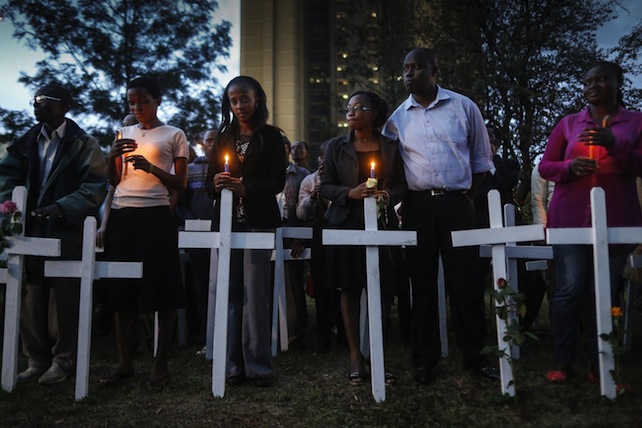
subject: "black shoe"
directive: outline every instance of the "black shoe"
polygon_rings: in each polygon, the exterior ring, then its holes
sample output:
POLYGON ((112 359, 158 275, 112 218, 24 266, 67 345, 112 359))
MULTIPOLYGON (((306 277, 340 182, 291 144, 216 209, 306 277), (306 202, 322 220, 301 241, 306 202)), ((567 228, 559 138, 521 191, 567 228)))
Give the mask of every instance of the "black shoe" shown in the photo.
POLYGON ((233 386, 237 386, 240 385, 245 382, 246 378, 244 374, 234 374, 236 375, 231 375, 227 377, 226 381, 227 385, 233 386))
POLYGON ((257 387, 259 387, 263 388, 272 386, 274 382, 274 377, 271 375, 261 375, 263 376, 258 376, 252 379, 257 387))
POLYGON ((432 381, 433 377, 431 369, 426 366, 419 366, 414 369, 414 380, 419 384, 424 385, 428 385, 432 381))
POLYGON ((485 377, 492 380, 501 380, 500 371, 491 365, 488 365, 477 368, 470 369, 471 372, 480 376, 485 377))

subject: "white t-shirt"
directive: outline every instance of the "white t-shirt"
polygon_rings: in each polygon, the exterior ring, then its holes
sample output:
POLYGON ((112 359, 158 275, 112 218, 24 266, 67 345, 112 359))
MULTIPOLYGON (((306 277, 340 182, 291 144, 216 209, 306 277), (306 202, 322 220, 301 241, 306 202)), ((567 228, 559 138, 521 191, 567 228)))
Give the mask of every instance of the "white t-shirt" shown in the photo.
MULTIPOLYGON (((134 152, 128 153, 128 155, 142 155, 156 168, 172 173, 174 160, 178 158, 188 158, 189 152, 186 135, 181 129, 168 125, 162 125, 158 127, 146 130, 141 129, 136 125, 121 128, 122 138, 129 138, 135 140, 138 146, 134 152)), ((124 164, 120 182, 117 186, 112 204, 112 208, 116 209, 128 207, 143 208, 141 207, 169 206, 169 193, 167 188, 157 177, 142 170, 135 170, 132 164, 128 164, 126 173, 124 164)))

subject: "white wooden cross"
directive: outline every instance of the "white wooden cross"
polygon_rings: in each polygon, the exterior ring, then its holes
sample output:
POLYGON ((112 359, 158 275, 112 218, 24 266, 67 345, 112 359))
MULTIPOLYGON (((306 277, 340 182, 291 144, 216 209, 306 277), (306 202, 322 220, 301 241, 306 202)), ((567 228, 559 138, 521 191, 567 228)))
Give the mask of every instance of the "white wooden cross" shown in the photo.
POLYGON ((212 392, 215 397, 223 397, 225 392, 227 336, 231 249, 274 249, 275 242, 274 233, 262 232, 232 232, 232 220, 233 216, 232 191, 223 188, 220 195, 220 223, 219 232, 203 231, 179 231, 179 248, 193 248, 218 249, 218 258, 211 256, 210 271, 210 295, 212 295, 213 277, 212 273, 216 271, 216 286, 215 305, 208 305, 208 326, 213 323, 214 327, 213 344, 212 392))
MULTIPOLYGON (((505 278, 516 292, 519 291, 517 259, 541 259, 545 264, 545 260, 553 259, 552 246, 538 246, 524 245, 518 246, 516 242, 507 242, 505 245, 505 252, 507 263, 507 273, 505 278)), ((507 227, 515 226, 515 206, 512 204, 504 204, 504 226, 507 227)), ((492 245, 480 245, 480 257, 492 257, 492 245)), ((520 359, 520 346, 513 342, 512 349, 512 359, 520 359)), ((513 314, 511 323, 515 323, 519 322, 517 314, 513 314)))
POLYGON ((23 212, 26 208, 27 191, 25 187, 20 186, 13 190, 12 199, 16 204, 18 210, 22 212, 23 226, 23 233, 18 236, 9 237, 5 238, 10 242, 10 246, 4 250, 8 257, 6 269, 0 269, 0 282, 6 283, 4 336, 3 341, 2 376, 2 386, 5 391, 10 392, 14 390, 17 380, 17 371, 20 315, 23 275, 24 255, 56 257, 61 255, 61 243, 59 239, 23 237, 28 213, 23 212))
POLYGON ((373 396, 377 402, 383 402, 385 398, 385 383, 383 355, 382 321, 380 283, 379 246, 399 246, 404 245, 409 246, 417 244, 416 231, 383 230, 379 231, 377 226, 376 201, 374 197, 364 198, 364 210, 365 230, 323 230, 323 245, 339 245, 366 246, 366 258, 368 310, 372 385, 373 396))
POLYGON ((95 257, 96 249, 95 245, 96 239, 96 219, 92 217, 87 217, 84 222, 82 253, 82 260, 67 261, 51 260, 45 262, 45 276, 61 278, 80 278, 79 322, 78 327, 78 343, 76 369, 75 400, 80 400, 88 396, 88 389, 91 343, 91 334, 93 303, 93 285, 95 280, 103 278, 143 278, 143 266, 141 262, 126 262, 96 261, 95 257))
POLYGON ((280 337, 280 347, 281 351, 288 351, 288 335, 285 280, 285 261, 300 260, 310 260, 311 256, 311 249, 305 248, 301 255, 296 259, 291 256, 291 251, 283 246, 284 239, 312 239, 312 235, 313 231, 311 227, 281 227, 276 229, 275 245, 275 249, 272 257, 275 262, 273 299, 271 348, 272 356, 276 356, 277 352, 277 343, 280 337))
POLYGON ((598 342, 598 354, 599 362, 601 395, 613 400, 617 397, 615 381, 610 373, 615 367, 612 345, 599 337, 604 334, 609 335, 613 330, 613 324, 611 310, 611 293, 609 259, 609 244, 637 244, 642 242, 642 227, 607 227, 605 193, 602 188, 596 187, 591 190, 591 206, 592 228, 563 228, 547 229, 547 243, 553 245, 593 245, 593 259, 598 342))
MULTIPOLYGON (((542 240, 544 236, 544 227, 540 225, 531 225, 504 227, 501 212, 501 202, 498 190, 492 190, 488 193, 490 225, 490 229, 465 230, 452 232, 452 243, 454 247, 483 245, 488 244, 492 245, 492 257, 494 284, 495 289, 498 290, 497 279, 503 278, 508 280, 506 247, 507 243, 542 240)), ((499 361, 500 369, 502 394, 507 394, 511 397, 515 395, 514 379, 510 362, 512 358, 512 349, 503 339, 507 330, 507 324, 503 319, 496 315, 497 341, 498 349, 505 354, 499 361)))
MULTIPOLYGON (((623 345, 627 351, 630 351, 632 347, 634 313, 634 300, 636 297, 636 289, 638 284, 629 279, 627 282, 624 294, 624 301, 626 305, 624 312, 624 330, 623 345)), ((632 255, 629 256, 628 262, 632 269, 642 268, 642 255, 632 255)))

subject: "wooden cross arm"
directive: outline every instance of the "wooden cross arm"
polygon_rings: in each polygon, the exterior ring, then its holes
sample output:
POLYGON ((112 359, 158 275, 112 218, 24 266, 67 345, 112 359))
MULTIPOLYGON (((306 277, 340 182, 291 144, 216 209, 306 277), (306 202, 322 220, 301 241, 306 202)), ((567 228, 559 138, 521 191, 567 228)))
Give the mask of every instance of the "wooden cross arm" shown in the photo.
POLYGON ((282 238, 303 239, 312 239, 313 235, 313 229, 310 227, 281 227, 282 238))
MULTIPOLYGON (((553 257, 552 246, 530 246, 524 245, 520 246, 508 245, 505 248, 506 257, 510 258, 531 259, 552 259, 553 257)), ((492 245, 480 245, 480 257, 492 257, 492 245)))
POLYGON ((417 235, 415 231, 402 231, 354 230, 345 230, 333 229, 333 230, 323 230, 323 245, 330 245, 365 246, 413 246, 417 245, 417 235))
MULTIPOLYGON (((594 235, 592 227, 584 228, 549 228, 546 232, 547 243, 551 245, 559 245, 570 244, 583 245, 581 244, 592 245, 594 242, 594 235)), ((637 244, 642 243, 642 228, 638 227, 607 227, 608 244, 637 244)))
POLYGON ((185 219, 185 231, 211 231, 211 226, 212 222, 211 220, 189 219, 185 219))
MULTIPOLYGON (((266 232, 233 232, 231 235, 231 248, 236 249, 274 249, 274 233, 266 232)), ((207 232, 181 231, 179 234, 178 244, 179 248, 194 248, 209 249, 221 247, 221 237, 220 232, 207 232)))
MULTIPOLYGON (((311 260, 311 251, 309 248, 306 248, 302 251, 301 255, 297 258, 295 258, 291 256, 291 252, 288 250, 283 252, 283 260, 286 261, 296 261, 311 260)), ((275 261, 276 259, 276 251, 277 250, 273 251, 271 257, 271 261, 275 261)))
POLYGON ((40 256, 59 257, 61 253, 61 243, 60 239, 28 237, 21 236, 13 236, 5 238, 10 242, 9 248, 4 251, 11 255, 27 255, 40 256))
MULTIPOLYGON (((143 274, 143 264, 140 262, 119 262, 97 261, 94 266, 94 279, 109 278, 142 278, 143 274)), ((59 261, 45 261, 45 276, 50 277, 82 278, 83 261, 59 261)))
POLYGON ((486 244, 494 245, 497 244, 505 244, 511 242, 521 242, 543 240, 545 236, 543 225, 525 225, 523 226, 514 226, 497 228, 464 230, 452 232, 452 243, 454 247, 471 246, 486 244))

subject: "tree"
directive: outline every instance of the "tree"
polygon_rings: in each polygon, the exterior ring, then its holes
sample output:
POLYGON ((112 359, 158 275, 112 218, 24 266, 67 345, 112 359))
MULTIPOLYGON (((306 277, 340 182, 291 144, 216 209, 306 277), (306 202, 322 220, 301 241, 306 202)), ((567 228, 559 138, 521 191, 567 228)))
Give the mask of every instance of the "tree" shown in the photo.
MULTIPOLYGON (((401 4, 395 0, 381 2, 381 16, 376 24, 381 34, 379 49, 367 56, 350 54, 347 69, 352 85, 363 86, 368 84, 368 64, 379 63, 380 83, 378 89, 394 107, 403 99, 395 90, 394 80, 400 73, 401 61, 408 50, 415 46, 432 47, 441 59, 438 84, 467 95, 478 103, 485 118, 501 130, 506 140, 502 155, 519 159, 523 167, 517 197, 524 201, 530 189, 530 176, 533 160, 543 151, 551 129, 562 116, 584 108, 581 86, 582 75, 594 61, 606 58, 622 62, 626 71, 641 73, 642 68, 637 60, 642 44, 642 26, 638 26, 631 34, 620 41, 620 47, 612 52, 606 52, 597 46, 596 31, 614 17, 614 8, 621 7, 616 0, 588 0, 580 2, 573 0, 410 0, 401 4)), ((363 37, 369 25, 353 18, 363 16, 365 8, 373 8, 372 0, 353 1, 348 12, 352 18, 339 37, 338 46, 366 46, 363 37)), ((631 106, 640 102, 640 91, 630 90, 625 92, 625 99, 631 106)))
POLYGON ((99 123, 91 129, 104 145, 113 141, 113 131, 129 111, 126 101, 126 83, 136 76, 147 75, 158 80, 163 90, 162 110, 170 116, 169 122, 184 129, 191 139, 203 131, 216 125, 220 107, 218 99, 219 85, 213 75, 213 70, 225 71, 225 67, 219 63, 220 58, 229 56, 231 24, 226 20, 214 25, 214 14, 219 5, 213 0, 100 0, 9 0, 1 9, 2 15, 12 21, 15 29, 14 38, 25 41, 29 48, 41 48, 48 56, 37 64, 37 72, 34 76, 22 75, 19 81, 34 90, 42 84, 56 80, 71 90, 75 101, 71 111, 76 115, 96 117, 99 123))

